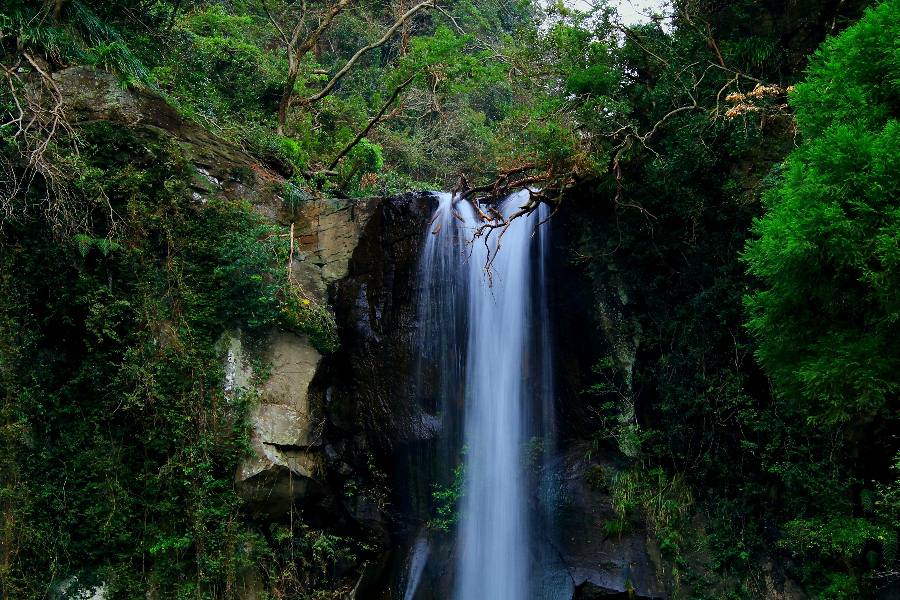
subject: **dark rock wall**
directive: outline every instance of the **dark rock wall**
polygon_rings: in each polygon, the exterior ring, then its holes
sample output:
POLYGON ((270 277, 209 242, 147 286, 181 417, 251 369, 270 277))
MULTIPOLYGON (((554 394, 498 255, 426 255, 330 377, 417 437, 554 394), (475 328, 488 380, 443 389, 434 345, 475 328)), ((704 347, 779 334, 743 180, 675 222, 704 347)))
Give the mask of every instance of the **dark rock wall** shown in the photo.
POLYGON ((338 430, 364 432, 368 449, 380 454, 390 453, 395 444, 415 436, 415 411, 410 390, 411 371, 415 366, 412 343, 416 325, 419 248, 433 205, 432 197, 426 193, 411 193, 383 201, 369 220, 351 259, 347 276, 335 284, 331 294, 337 320, 340 325, 342 349, 331 364, 335 379, 331 402, 328 407, 330 423, 338 430))
POLYGON ((403 543, 412 503, 407 469, 398 469, 397 456, 419 435, 418 415, 411 387, 415 365, 413 335, 416 330, 419 250, 434 204, 429 193, 411 193, 380 201, 368 219, 350 259, 346 276, 335 282, 328 291, 340 331, 341 349, 326 360, 313 386, 318 388, 324 401, 326 450, 326 478, 352 521, 379 539, 382 555, 364 579, 358 598, 376 598, 390 586, 391 573, 385 568, 391 558, 390 550, 403 543))

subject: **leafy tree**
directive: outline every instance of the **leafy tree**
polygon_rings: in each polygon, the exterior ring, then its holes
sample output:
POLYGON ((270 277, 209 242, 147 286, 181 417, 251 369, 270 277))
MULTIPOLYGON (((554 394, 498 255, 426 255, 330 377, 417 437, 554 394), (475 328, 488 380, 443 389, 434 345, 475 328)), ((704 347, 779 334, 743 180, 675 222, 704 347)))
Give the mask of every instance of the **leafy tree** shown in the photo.
POLYGON ((896 206, 900 191, 900 121, 900 3, 892 1, 869 10, 860 22, 824 45, 813 57, 807 78, 790 97, 803 143, 786 161, 778 185, 765 196, 766 213, 753 228, 758 237, 748 243, 745 259, 750 273, 758 277, 763 288, 748 297, 749 327, 759 343, 755 354, 775 382, 777 393, 790 401, 803 402, 815 422, 831 423, 885 416, 894 412, 900 385, 900 357, 895 350, 900 334, 900 245, 900 207, 896 206))

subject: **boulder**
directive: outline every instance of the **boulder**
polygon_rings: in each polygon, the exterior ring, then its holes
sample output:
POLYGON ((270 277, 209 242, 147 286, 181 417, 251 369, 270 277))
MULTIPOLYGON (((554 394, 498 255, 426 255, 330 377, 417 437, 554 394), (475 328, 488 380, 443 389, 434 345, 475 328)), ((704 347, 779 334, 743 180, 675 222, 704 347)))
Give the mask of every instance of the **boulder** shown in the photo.
MULTIPOLYGON (((289 510, 292 502, 323 493, 320 471, 324 459, 321 455, 323 419, 313 407, 309 397, 309 387, 323 358, 305 336, 275 330, 269 339, 263 355, 272 368, 269 377, 260 387, 258 401, 251 409, 249 420, 251 428, 251 447, 253 454, 242 462, 236 473, 237 489, 255 512, 276 516, 289 510)), ((241 379, 246 381, 250 370, 243 357, 232 350, 226 360, 237 362, 232 368, 235 373, 242 373, 241 379)), ((226 362, 226 389, 229 384, 229 366, 226 362)), ((239 347, 239 339, 228 347, 239 347)))

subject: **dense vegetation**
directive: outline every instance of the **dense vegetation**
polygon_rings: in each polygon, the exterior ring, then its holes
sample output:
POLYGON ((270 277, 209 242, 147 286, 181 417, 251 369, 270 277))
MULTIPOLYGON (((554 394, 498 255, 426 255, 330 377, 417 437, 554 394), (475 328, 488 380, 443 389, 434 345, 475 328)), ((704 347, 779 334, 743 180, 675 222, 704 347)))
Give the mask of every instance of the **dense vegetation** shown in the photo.
MULTIPOLYGON (((900 448, 897 397, 900 384, 900 2, 826 1, 677 0, 669 13, 626 26, 608 5, 456 0, 443 3, 261 0, 5 1, 0 14, 2 188, 0 192, 0 414, 0 583, 3 598, 40 598, 69 576, 74 586, 105 582, 112 597, 230 598, 245 581, 261 578, 274 597, 321 598, 342 593, 333 565, 371 551, 365 542, 301 524, 296 530, 252 521, 234 490, 233 469, 247 449, 245 414, 254 397, 225 394, 220 335, 229 326, 257 335, 273 326, 310 333, 324 353, 335 347, 328 311, 308 304, 284 273, 287 233, 257 215, 247 202, 193 202, 185 151, 164 137, 102 122, 74 125, 59 112, 51 74, 76 64, 114 73, 123 89, 143 89, 284 176, 287 204, 318 195, 358 196, 466 184, 479 195, 532 184, 573 223, 571 258, 599 289, 622 289, 640 340, 632 374, 616 352, 596 357, 595 382, 584 394, 597 418, 586 425, 598 449, 621 451, 623 467, 596 484, 610 487, 619 519, 604 525, 609 536, 646 522, 669 561, 682 598, 766 597, 759 565, 771 560, 816 598, 864 598, 897 581, 900 522, 900 448)), ((441 496, 440 527, 452 527, 454 489, 441 496)))
MULTIPOLYGON (((640 339, 632 396, 622 396, 608 360, 597 366, 602 376, 593 390, 603 415, 597 426, 633 458, 634 468, 611 479, 623 516, 643 512, 675 562, 691 597, 760 597, 765 594, 758 559, 776 546, 785 554, 788 573, 802 580, 813 597, 863 598, 890 584, 897 569, 897 369, 896 329, 897 157, 897 3, 885 2, 869 10, 857 24, 827 42, 811 57, 805 74, 794 67, 802 50, 784 43, 789 29, 832 21, 809 5, 808 22, 774 10, 757 33, 745 29, 772 9, 738 4, 709 7, 719 31, 714 44, 705 27, 645 48, 630 48, 633 70, 646 74, 627 88, 645 130, 680 103, 690 108, 696 98, 706 111, 679 113, 622 168, 621 196, 632 210, 592 206, 579 253, 598 284, 626 288, 635 298, 640 339), (677 74, 712 52, 712 60, 735 69, 699 86, 675 85, 677 74), (746 73, 766 83, 748 82, 748 89, 719 91, 724 82, 746 73), (684 493, 685 479, 695 493, 684 493)), ((610 180, 606 197, 617 197, 610 180)), ((643 46, 655 42, 644 32, 643 46)))

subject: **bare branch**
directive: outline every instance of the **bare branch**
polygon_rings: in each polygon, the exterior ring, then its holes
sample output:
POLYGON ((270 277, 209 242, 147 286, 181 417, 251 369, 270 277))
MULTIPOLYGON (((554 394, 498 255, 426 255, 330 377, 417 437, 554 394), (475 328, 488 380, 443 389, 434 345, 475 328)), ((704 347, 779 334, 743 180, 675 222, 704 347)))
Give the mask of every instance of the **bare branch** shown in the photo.
POLYGON ((394 102, 402 91, 415 79, 415 74, 396 87, 391 95, 376 115, 372 117, 364 129, 360 131, 357 135, 332 161, 328 166, 329 171, 334 169, 337 165, 371 130, 382 118, 387 110, 394 102))
POLYGON ((427 7, 435 5, 436 0, 426 0, 413 7, 401 16, 383 35, 380 39, 373 43, 359 49, 335 75, 325 86, 321 91, 314 95, 303 100, 302 103, 307 105, 318 101, 327 96, 339 81, 343 78, 362 56, 368 52, 385 44, 404 23, 418 12, 427 7))
POLYGON ((269 9, 267 0, 261 0, 261 4, 264 12, 271 23, 275 28, 279 34, 285 44, 291 44, 286 34, 276 19, 274 18, 269 9))
POLYGON ((669 67, 669 62, 657 54, 652 51, 644 45, 640 37, 633 32, 630 28, 620 24, 616 24, 616 28, 622 32, 645 52, 659 61, 666 67, 669 67))
MULTIPOLYGON (((303 57, 317 42, 324 32, 328 29, 335 18, 339 14, 351 4, 353 0, 340 0, 332 6, 325 15, 317 28, 307 36, 306 40, 297 48, 296 53, 298 59, 303 57)), ((301 21, 295 29, 292 38, 292 46, 296 46, 296 44, 299 40, 301 21)))
POLYGON ((435 3, 434 8, 440 12, 446 17, 453 23, 455 29, 462 35, 466 35, 466 31, 460 26, 456 18, 444 8, 439 6, 435 3))

